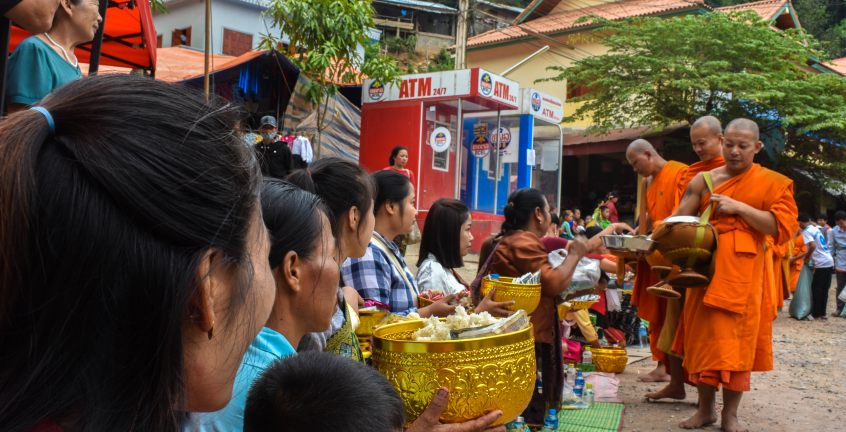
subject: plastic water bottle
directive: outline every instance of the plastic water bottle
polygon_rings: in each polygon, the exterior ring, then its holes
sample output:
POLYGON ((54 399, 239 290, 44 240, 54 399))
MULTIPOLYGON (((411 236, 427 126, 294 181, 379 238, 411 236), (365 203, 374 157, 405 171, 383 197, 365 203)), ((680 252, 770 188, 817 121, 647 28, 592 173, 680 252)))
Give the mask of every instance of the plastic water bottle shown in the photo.
POLYGON ((558 431, 558 419, 557 412, 554 408, 550 408, 548 414, 544 420, 543 430, 558 431))
POLYGON ((592 364, 592 355, 591 348, 590 346, 586 346, 584 351, 582 355, 582 363, 587 364, 592 364))
POLYGON ((570 388, 574 388, 575 387, 575 383, 577 372, 575 368, 575 365, 571 363, 571 364, 568 365, 567 374, 567 383, 570 388))
POLYGON ((586 406, 588 408, 593 405, 594 401, 594 394, 593 390, 592 385, 591 383, 587 383, 583 398, 584 403, 586 406))
POLYGON ((647 329, 642 320, 639 329, 639 344, 640 348, 644 349, 648 347, 649 347, 649 339, 647 329))
POLYGON ((580 398, 583 396, 584 386, 585 384, 583 374, 580 370, 576 374, 575 384, 573 390, 576 397, 580 398))
POLYGON ((527 428, 524 417, 518 416, 516 420, 512 422, 507 425, 507 430, 517 432, 526 432, 527 428))

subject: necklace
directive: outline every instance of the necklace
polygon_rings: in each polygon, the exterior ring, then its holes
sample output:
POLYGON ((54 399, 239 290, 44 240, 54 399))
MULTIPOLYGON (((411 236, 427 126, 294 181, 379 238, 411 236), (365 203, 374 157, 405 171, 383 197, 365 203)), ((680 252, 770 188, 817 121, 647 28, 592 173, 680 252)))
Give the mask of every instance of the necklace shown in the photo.
POLYGON ((52 44, 60 49, 68 63, 74 67, 78 67, 78 59, 71 60, 70 56, 64 47, 56 42, 48 33, 44 33, 45 36, 52 44))

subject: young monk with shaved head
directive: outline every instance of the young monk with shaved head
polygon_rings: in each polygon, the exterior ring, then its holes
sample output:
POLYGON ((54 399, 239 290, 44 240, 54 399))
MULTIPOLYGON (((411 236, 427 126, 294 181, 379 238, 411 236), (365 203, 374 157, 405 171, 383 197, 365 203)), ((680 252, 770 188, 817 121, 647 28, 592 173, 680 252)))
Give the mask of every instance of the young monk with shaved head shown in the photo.
MULTIPOLYGON (((645 220, 639 221, 643 233, 651 232, 656 225, 673 213, 678 202, 677 185, 684 170, 688 166, 679 162, 665 160, 648 141, 641 139, 631 142, 626 151, 627 161, 638 175, 647 181, 645 192, 645 220)), ((647 293, 645 289, 659 282, 657 275, 651 271, 645 260, 641 260, 638 265, 631 303, 636 306, 640 317, 649 322, 650 349, 654 359, 659 362, 656 369, 640 379, 647 382, 665 381, 669 378, 665 369, 666 355, 658 348, 658 341, 665 315, 667 300, 647 293)))
MULTIPOLYGON (((667 398, 680 400, 684 400, 686 396, 685 383, 686 374, 682 366, 683 336, 682 314, 684 302, 684 292, 680 299, 668 299, 661 334, 658 341, 658 348, 665 353, 670 377, 669 383, 660 390, 646 395, 647 400, 658 400, 667 398)), ((678 196, 679 202, 693 177, 702 172, 706 172, 724 165, 724 159, 722 155, 724 138, 720 121, 716 117, 710 116, 699 117, 691 126, 690 135, 692 148, 700 160, 684 169, 677 185, 678 196)))
POLYGON ((757 125, 749 119, 735 119, 725 128, 723 154, 726 165, 695 176, 688 187, 677 210, 676 215, 698 215, 713 207, 710 221, 718 233, 717 249, 714 254, 714 273, 707 288, 687 289, 684 311, 684 365, 699 390, 698 412, 680 424, 681 428, 694 429, 716 422, 715 400, 716 392, 722 386, 724 404, 721 415, 722 430, 729 432, 746 431, 738 419, 738 410, 743 393, 750 390, 751 371, 772 371, 772 322, 769 313, 773 300, 764 289, 765 236, 772 236, 778 244, 792 237, 797 229, 797 209, 793 196, 793 180, 753 163, 754 157, 762 148, 757 125))

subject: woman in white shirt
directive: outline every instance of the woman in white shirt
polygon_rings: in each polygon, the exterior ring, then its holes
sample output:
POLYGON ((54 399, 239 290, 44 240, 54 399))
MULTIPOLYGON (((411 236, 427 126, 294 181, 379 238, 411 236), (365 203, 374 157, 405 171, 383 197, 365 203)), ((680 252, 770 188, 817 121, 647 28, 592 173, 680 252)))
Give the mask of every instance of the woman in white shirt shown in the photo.
MULTIPOLYGON (((426 218, 420 246, 417 279, 419 291, 434 290, 443 291, 447 296, 456 294, 469 289, 469 283, 463 280, 455 269, 464 267, 463 258, 469 253, 473 237, 471 233, 472 221, 468 207, 462 202, 454 199, 439 199, 431 207, 426 218)), ((493 290, 491 290, 475 309, 475 312, 487 311, 493 315, 506 316, 512 312, 506 308, 514 302, 497 302, 492 299, 493 290)))
POLYGON ((443 291, 446 295, 457 294, 469 288, 469 283, 465 282, 454 269, 464 267, 463 258, 469 252, 473 237, 470 230, 472 225, 469 209, 463 202, 452 199, 440 199, 431 206, 426 219, 420 246, 417 278, 420 291, 431 290, 443 291))

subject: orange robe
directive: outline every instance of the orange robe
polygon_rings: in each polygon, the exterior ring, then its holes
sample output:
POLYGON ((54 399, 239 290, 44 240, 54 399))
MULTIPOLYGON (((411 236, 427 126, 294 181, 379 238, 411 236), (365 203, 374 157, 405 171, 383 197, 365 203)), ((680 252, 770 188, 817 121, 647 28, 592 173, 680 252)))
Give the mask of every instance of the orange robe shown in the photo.
MULTIPOLYGON (((701 172, 707 172, 722 166, 726 163, 723 156, 718 156, 709 160, 696 162, 687 167, 682 174, 678 184, 678 202, 680 202, 690 182, 695 176, 701 172)), ((674 355, 682 356, 684 351, 684 319, 682 311, 683 310, 684 296, 680 300, 675 300, 678 304, 671 306, 668 313, 675 315, 670 317, 665 317, 665 322, 675 322, 677 327, 674 331, 671 350, 674 355)))
MULTIPOLYGON (((791 294, 796 290, 803 264, 803 260, 800 259, 795 261, 790 264, 789 293, 791 294)), ((791 257, 805 253, 806 249, 801 231, 793 240, 793 247, 791 257)))
MULTIPOLYGON (((707 289, 687 289, 684 311, 684 365, 694 383, 701 383, 718 387, 722 385, 732 391, 749 391, 751 371, 766 371, 772 369, 772 312, 774 301, 771 292, 764 287, 765 251, 765 235, 756 230, 739 217, 717 214, 710 219, 718 234, 717 250, 714 255, 715 273, 707 289)), ((792 237, 798 228, 797 209, 793 196, 793 181, 784 176, 754 163, 748 170, 716 186, 715 192, 745 203, 757 209, 771 212, 775 216, 777 229, 774 241, 779 243, 792 237)), ((704 194, 700 207, 700 213, 710 205, 710 194, 704 194)))
POLYGON ((680 202, 690 182, 698 173, 710 171, 724 165, 725 161, 722 156, 718 156, 706 161, 700 161, 690 165, 682 174, 678 184, 678 201, 680 202))
MULTIPOLYGON (((665 361, 665 355, 658 347, 658 341, 661 331, 666 311, 666 299, 648 294, 645 289, 661 281, 651 269, 644 259, 638 263, 631 303, 637 308, 639 316, 649 322, 650 347, 654 360, 665 361)), ((645 197, 646 211, 652 223, 649 232, 664 219, 672 215, 678 203, 678 196, 676 192, 677 185, 681 175, 687 166, 682 163, 674 161, 668 161, 654 177, 646 190, 645 197)))

